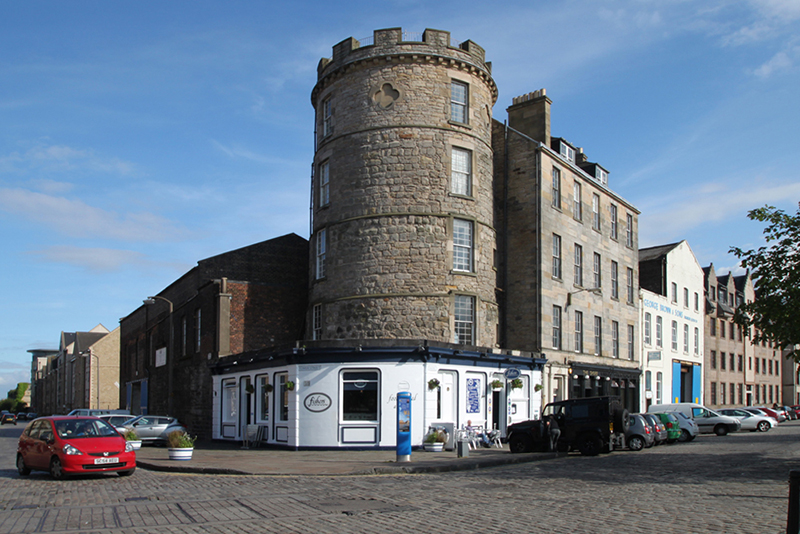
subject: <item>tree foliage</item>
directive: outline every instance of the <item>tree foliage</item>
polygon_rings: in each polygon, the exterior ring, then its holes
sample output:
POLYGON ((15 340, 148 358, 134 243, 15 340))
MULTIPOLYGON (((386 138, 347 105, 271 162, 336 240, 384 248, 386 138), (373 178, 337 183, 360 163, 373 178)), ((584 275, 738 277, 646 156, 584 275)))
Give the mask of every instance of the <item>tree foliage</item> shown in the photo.
POLYGON ((800 362, 800 351, 796 350, 800 340, 800 203, 797 214, 793 216, 771 206, 762 207, 748 212, 748 219, 768 223, 763 232, 767 245, 753 250, 744 251, 736 246, 729 250, 741 260, 741 265, 750 271, 757 298, 738 307, 734 320, 744 327, 755 327, 753 342, 773 341, 783 349, 791 349, 790 357, 800 362))

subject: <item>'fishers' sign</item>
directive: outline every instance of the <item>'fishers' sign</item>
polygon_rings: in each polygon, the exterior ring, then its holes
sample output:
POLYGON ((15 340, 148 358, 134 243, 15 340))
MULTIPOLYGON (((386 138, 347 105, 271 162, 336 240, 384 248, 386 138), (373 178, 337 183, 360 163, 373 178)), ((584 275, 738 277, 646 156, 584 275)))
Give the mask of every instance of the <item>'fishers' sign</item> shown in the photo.
POLYGON ((331 407, 332 403, 331 398, 327 395, 323 393, 312 393, 304 398, 304 405, 306 409, 312 412, 322 412, 331 407))

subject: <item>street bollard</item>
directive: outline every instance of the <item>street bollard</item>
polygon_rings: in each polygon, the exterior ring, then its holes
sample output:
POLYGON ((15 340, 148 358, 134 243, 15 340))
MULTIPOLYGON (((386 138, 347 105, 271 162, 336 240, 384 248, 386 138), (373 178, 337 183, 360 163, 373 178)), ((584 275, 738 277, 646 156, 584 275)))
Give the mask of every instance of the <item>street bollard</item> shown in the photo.
POLYGON ((460 458, 469 456, 469 442, 465 440, 457 440, 457 456, 460 458))
POLYGON ((800 470, 790 470, 789 477, 789 497, 787 523, 787 533, 792 534, 796 534, 800 533, 800 470))

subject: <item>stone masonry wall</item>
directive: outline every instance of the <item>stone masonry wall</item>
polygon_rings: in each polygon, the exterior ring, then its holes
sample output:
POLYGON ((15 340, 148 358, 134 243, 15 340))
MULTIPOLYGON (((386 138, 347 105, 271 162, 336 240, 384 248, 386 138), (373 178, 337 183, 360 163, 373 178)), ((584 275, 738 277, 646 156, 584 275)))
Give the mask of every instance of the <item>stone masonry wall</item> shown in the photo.
POLYGON ((496 342, 497 306, 495 299, 496 274, 493 267, 495 243, 491 138, 491 107, 497 94, 481 49, 470 42, 463 48, 448 47, 449 33, 426 30, 426 43, 401 43, 399 30, 379 30, 373 46, 353 48, 354 43, 346 40, 334 49, 334 60, 321 62, 320 79, 311 96, 317 112, 318 149, 315 155, 314 218, 310 248, 310 301, 307 336, 311 337, 313 305, 322 305, 323 327, 322 339, 363 338, 421 338, 449 342, 454 341, 452 311, 454 294, 476 296, 476 345, 493 346, 496 342), (474 236, 474 267, 471 273, 453 273, 453 218, 472 221, 474 236), (472 151, 472 191, 469 196, 452 194, 450 160, 453 147, 472 151), (453 79, 469 85, 468 124, 450 121, 450 93, 453 79), (316 237, 323 228, 327 234, 326 275, 316 280, 315 261, 316 237), (319 170, 323 164, 329 168, 329 203, 320 203, 319 170), (332 131, 323 136, 323 104, 330 101, 332 131))

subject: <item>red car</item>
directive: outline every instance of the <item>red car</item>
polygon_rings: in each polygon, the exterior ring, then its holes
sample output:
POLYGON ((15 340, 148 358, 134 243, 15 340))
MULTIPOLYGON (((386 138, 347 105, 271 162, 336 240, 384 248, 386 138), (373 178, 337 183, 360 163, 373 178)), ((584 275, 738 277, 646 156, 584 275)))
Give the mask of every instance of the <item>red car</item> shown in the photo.
POLYGON ((49 471, 53 479, 62 479, 70 475, 104 472, 116 472, 121 476, 128 476, 134 473, 136 466, 136 457, 133 447, 108 423, 95 417, 54 416, 39 418, 28 424, 19 439, 16 463, 19 474, 26 477, 33 470, 49 471))

